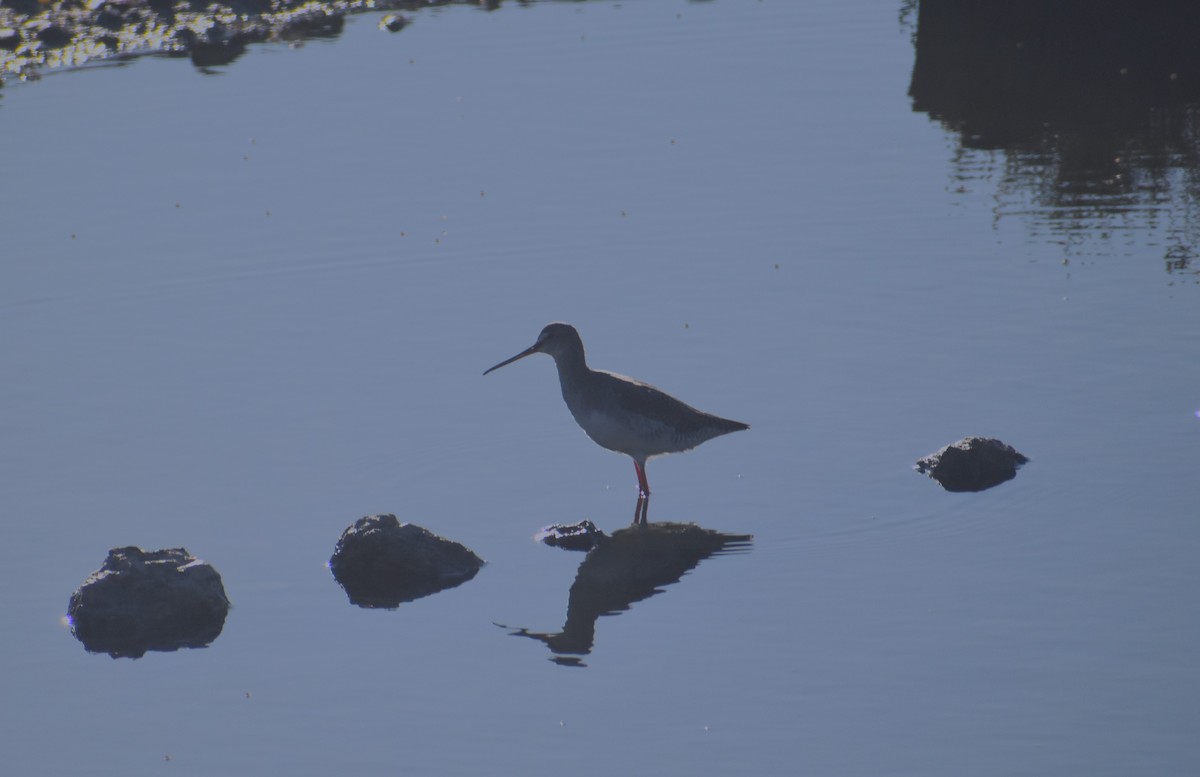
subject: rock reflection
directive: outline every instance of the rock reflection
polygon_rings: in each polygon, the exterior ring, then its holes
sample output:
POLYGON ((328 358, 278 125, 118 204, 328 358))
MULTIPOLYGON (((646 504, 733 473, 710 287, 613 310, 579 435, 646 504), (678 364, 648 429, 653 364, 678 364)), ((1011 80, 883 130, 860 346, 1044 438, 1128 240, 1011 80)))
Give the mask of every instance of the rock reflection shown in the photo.
POLYGON ((1034 215, 1057 235, 1106 241, 1122 230, 1152 230, 1164 233, 1164 258, 1167 272, 1187 270, 1194 260, 1200 223, 1200 52, 1195 31, 1200 30, 1200 3, 1188 0, 1141 4, 1102 0, 1064 0, 1052 4, 1033 0, 973 3, 950 0, 921 0, 917 14, 916 51, 910 91, 914 110, 925 112, 959 134, 964 151, 956 162, 961 183, 999 176, 1000 211, 1027 214, 1029 199, 1041 210, 1034 215), (1004 151, 1003 170, 978 158, 980 152, 1004 151))
POLYGON ((721 554, 748 551, 752 543, 752 535, 725 534, 692 524, 670 523, 654 523, 631 526, 600 538, 581 563, 569 592, 566 620, 560 632, 546 633, 508 626, 514 636, 523 636, 542 641, 553 653, 553 661, 562 665, 584 666, 582 658, 592 652, 597 618, 627 610, 635 603, 662 592, 663 588, 677 582, 704 559, 721 554))

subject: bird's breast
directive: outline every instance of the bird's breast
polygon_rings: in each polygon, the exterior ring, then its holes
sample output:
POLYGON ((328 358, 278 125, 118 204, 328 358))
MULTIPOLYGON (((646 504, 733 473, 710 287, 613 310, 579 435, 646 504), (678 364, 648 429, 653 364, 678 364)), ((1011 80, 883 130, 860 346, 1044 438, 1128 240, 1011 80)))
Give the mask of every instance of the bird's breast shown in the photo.
POLYGON ((560 370, 563 397, 577 423, 593 441, 605 448, 642 459, 652 456, 686 449, 692 446, 679 439, 679 430, 671 425, 668 411, 676 401, 649 386, 625 377, 601 371, 591 371, 572 373, 560 370))
POLYGON ((599 409, 575 415, 576 420, 590 438, 595 442, 605 448, 637 457, 647 456, 656 452, 659 446, 655 443, 664 430, 655 427, 660 425, 648 420, 626 414, 612 414, 599 409))

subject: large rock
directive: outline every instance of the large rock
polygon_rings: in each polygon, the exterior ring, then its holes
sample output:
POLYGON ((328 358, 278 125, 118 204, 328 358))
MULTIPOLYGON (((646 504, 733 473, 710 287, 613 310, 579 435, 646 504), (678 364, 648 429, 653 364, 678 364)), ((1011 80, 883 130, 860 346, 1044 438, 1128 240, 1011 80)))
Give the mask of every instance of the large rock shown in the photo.
POLYGON ((966 437, 941 449, 918 461, 913 467, 919 472, 926 474, 943 486, 945 490, 955 492, 976 492, 985 490, 1014 478, 1018 468, 1030 460, 1010 446, 996 439, 977 437, 966 437))
POLYGON ((71 596, 68 613, 72 631, 89 652, 107 653, 113 657, 141 657, 146 651, 170 651, 207 646, 220 635, 230 605, 219 574, 211 565, 193 556, 182 548, 148 551, 135 547, 111 549, 103 564, 71 596))
POLYGON ((394 514, 382 514, 361 518, 344 531, 329 562, 332 573, 353 604, 368 608, 395 608, 402 604, 459 585, 473 578, 485 562, 469 549, 459 543, 440 537, 417 525, 400 523, 394 514))

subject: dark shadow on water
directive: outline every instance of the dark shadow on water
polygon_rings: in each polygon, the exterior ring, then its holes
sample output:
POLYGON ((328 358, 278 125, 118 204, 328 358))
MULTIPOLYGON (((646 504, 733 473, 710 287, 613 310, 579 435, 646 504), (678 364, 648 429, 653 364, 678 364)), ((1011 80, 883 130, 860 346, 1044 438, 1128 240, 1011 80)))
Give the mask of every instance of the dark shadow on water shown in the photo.
POLYGON ((981 181, 996 181, 1000 217, 1011 211, 1029 217, 1030 204, 1006 204, 1007 200, 1031 201, 1037 228, 1046 230, 1069 246, 1070 239, 1107 241, 1126 230, 1151 230, 1161 234, 1167 272, 1194 271, 1200 235, 1200 15, 1200 3, 1190 0, 1136 3, 1114 0, 991 0, 965 3, 958 0, 920 0, 917 13, 914 64, 910 88, 913 110, 926 113, 960 135, 962 149, 956 161, 960 192, 981 181), (1003 152, 1002 166, 991 164, 985 153, 1003 152))
POLYGON ((553 662, 569 666, 584 666, 583 657, 590 653, 594 643, 597 620, 602 616, 615 614, 628 609, 635 603, 662 592, 707 558, 718 555, 750 551, 753 536, 721 533, 692 524, 672 523, 649 523, 629 527, 600 538, 581 563, 569 592, 566 619, 560 632, 537 632, 524 628, 501 626, 512 630, 513 635, 536 639, 550 648, 553 662))

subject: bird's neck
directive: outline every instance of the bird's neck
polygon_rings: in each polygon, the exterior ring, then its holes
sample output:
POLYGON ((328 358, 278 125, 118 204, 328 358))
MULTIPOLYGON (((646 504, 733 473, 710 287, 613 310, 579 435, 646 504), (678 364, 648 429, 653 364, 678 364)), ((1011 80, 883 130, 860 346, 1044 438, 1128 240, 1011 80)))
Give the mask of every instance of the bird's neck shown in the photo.
POLYGON ((568 394, 570 387, 577 386, 585 382, 591 371, 587 366, 585 358, 582 353, 569 352, 555 356, 555 362, 565 398, 568 394))

